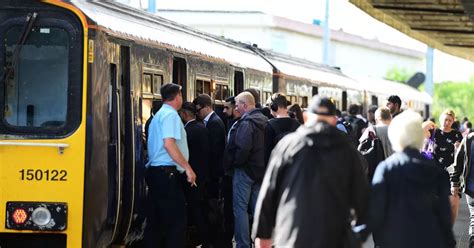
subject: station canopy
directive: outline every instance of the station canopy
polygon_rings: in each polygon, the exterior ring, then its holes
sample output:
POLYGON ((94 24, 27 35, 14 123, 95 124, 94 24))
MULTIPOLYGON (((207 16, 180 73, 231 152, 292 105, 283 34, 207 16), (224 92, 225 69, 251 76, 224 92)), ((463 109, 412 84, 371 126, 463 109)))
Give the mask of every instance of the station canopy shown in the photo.
POLYGON ((459 57, 474 61, 474 0, 348 0, 353 4, 367 13, 376 19, 434 48, 459 57))

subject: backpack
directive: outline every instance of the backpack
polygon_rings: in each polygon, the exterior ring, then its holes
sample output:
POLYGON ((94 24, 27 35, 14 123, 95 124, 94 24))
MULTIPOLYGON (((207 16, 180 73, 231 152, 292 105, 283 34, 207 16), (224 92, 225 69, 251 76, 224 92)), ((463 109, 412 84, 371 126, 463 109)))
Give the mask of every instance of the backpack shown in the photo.
POLYGON ((351 139, 356 146, 360 145, 359 144, 359 138, 361 137, 362 133, 362 129, 366 127, 366 123, 363 120, 353 116, 348 116, 344 118, 346 119, 344 120, 350 123, 351 128, 350 132, 348 129, 348 134, 351 139))
POLYGON ((270 125, 274 131, 276 135, 274 141, 274 146, 285 136, 290 133, 294 132, 299 126, 300 124, 296 121, 294 121, 288 130, 284 131, 284 132, 280 129, 278 125, 274 124, 271 123, 273 122, 269 122, 270 125))
POLYGON ((353 129, 351 125, 347 120, 340 118, 339 117, 336 124, 339 125, 339 124, 343 125, 346 130, 347 134, 349 134, 353 129))
POLYGON ((362 141, 358 147, 358 149, 366 160, 368 164, 368 176, 369 182, 371 182, 375 172, 377 165, 385 159, 384 151, 382 143, 377 136, 376 132, 376 128, 374 126, 374 130, 369 130, 368 137, 362 141))

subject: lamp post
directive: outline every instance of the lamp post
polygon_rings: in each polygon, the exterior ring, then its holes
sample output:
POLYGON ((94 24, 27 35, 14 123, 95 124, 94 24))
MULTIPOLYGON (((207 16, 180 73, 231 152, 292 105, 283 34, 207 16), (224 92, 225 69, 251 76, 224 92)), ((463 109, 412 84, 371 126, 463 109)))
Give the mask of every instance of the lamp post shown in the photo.
POLYGON ((323 63, 327 65, 329 65, 329 55, 330 41, 330 37, 329 18, 329 1, 331 0, 326 0, 325 17, 324 25, 323 44, 323 63))

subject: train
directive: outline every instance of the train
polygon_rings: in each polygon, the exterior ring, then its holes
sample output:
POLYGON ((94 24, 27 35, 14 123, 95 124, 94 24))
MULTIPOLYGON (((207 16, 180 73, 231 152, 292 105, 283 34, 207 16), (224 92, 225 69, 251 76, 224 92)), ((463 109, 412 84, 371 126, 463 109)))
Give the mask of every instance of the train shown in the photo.
POLYGON ((159 89, 164 83, 173 82, 181 85, 184 99, 190 101, 202 92, 211 95, 218 109, 227 97, 238 94, 248 87, 258 90, 262 103, 274 92, 284 93, 291 103, 299 103, 304 109, 313 95, 329 96, 342 111, 346 110, 351 103, 360 103, 365 109, 370 105, 380 105, 387 96, 395 93, 401 97, 406 106, 426 115, 430 113, 431 97, 408 86, 392 82, 376 80, 357 80, 346 75, 339 69, 261 49, 257 46, 238 42, 207 34, 145 12, 110 1, 0 0, 0 38, 3 42, 0 48, 0 108, 0 190, 0 214, 6 223, 0 227, 0 247, 88 247, 133 246, 142 240, 146 219, 145 215, 147 188, 144 180, 146 159, 144 155, 143 127, 148 119, 153 102, 161 99, 159 89))

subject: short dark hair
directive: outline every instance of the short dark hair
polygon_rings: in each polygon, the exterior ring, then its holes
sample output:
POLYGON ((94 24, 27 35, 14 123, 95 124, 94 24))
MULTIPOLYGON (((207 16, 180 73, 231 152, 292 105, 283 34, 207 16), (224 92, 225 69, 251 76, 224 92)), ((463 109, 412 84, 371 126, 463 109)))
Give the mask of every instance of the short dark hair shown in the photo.
POLYGON ((160 89, 161 96, 164 102, 172 101, 179 93, 181 89, 181 86, 177 84, 172 83, 168 83, 163 85, 162 85, 160 89))
POLYGON ((375 105, 371 105, 368 109, 368 112, 371 113, 375 113, 375 111, 379 108, 375 105))
POLYGON ((193 100, 193 104, 195 105, 199 105, 201 107, 212 107, 212 100, 210 96, 206 94, 200 94, 193 100))
POLYGON ((194 117, 196 114, 196 108, 194 104, 190 102, 185 102, 182 104, 181 111, 185 111, 193 115, 194 117))
POLYGON ((359 114, 359 105, 357 104, 351 104, 349 107, 348 111, 350 115, 355 115, 359 114))
POLYGON ((163 103, 161 100, 153 100, 152 103, 152 107, 151 111, 153 114, 153 115, 157 113, 161 107, 162 107, 163 103))
POLYGON ((466 121, 466 124, 467 128, 471 129, 472 127, 472 123, 468 121, 466 121))
POLYGON ((236 96, 232 96, 230 97, 226 99, 225 98, 225 102, 227 102, 231 104, 231 105, 235 105, 236 104, 235 97, 236 96))
POLYGON ((272 95, 271 100, 271 104, 270 106, 272 110, 276 112, 278 109, 279 108, 284 108, 286 109, 288 105, 288 102, 284 94, 276 93, 272 95))
POLYGON ((401 100, 399 96, 395 95, 392 95, 386 100, 394 104, 398 104, 399 107, 401 107, 401 100))

